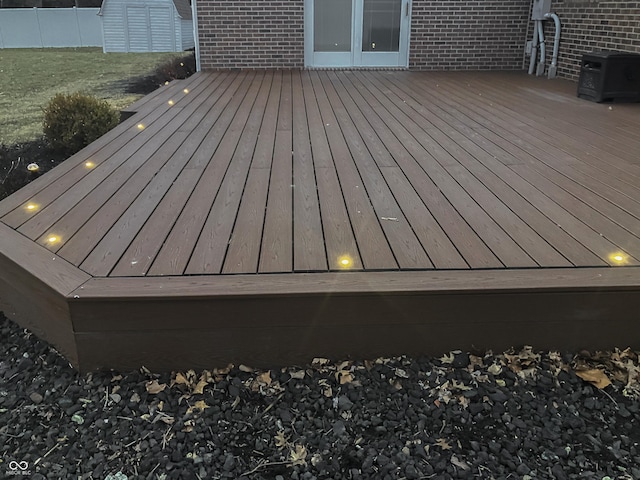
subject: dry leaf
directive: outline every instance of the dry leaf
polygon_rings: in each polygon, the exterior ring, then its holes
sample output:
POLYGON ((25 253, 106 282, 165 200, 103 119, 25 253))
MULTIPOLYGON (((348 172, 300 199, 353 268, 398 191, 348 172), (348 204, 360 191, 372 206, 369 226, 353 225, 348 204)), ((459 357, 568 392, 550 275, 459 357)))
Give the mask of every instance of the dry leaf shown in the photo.
POLYGON ((197 383, 193 389, 193 394, 200 394, 200 395, 204 393, 204 389, 208 384, 207 380, 202 379, 197 383))
POLYGON ((190 414, 196 411, 201 412, 203 412, 206 408, 210 407, 202 400, 196 402, 193 406, 190 406, 187 410, 186 414, 190 414))
POLYGON ((405 370, 398 368, 395 369, 395 374, 397 377, 404 378, 409 378, 409 375, 405 370))
POLYGON ((270 385, 272 382, 271 376, 270 375, 270 371, 266 371, 258 376, 257 379, 260 382, 266 385, 270 385))
POLYGON ((441 357, 440 358, 441 363, 450 364, 455 360, 455 355, 452 353, 448 353, 441 357))
POLYGON ((341 386, 342 385, 347 384, 353 382, 354 378, 350 371, 346 370, 342 370, 337 372, 336 371, 335 377, 336 375, 336 380, 338 380, 341 386))
POLYGON ((277 435, 273 438, 275 438, 275 443, 276 447, 281 448, 285 447, 288 443, 288 437, 285 437, 285 432, 283 431, 279 431, 277 435))
POLYGON ((443 450, 447 450, 452 449, 452 446, 448 443, 446 439, 442 438, 438 438, 436 441, 436 446, 438 446, 442 448, 443 450))
POLYGON ((350 366, 351 362, 349 361, 344 361, 337 366, 337 370, 348 370, 348 369, 350 366))
POLYGON ((576 375, 600 389, 603 389, 611 384, 611 382, 606 374, 603 370, 597 369, 588 370, 576 371, 576 375))
POLYGON ((237 368, 241 371, 247 373, 253 373, 255 370, 251 367, 242 364, 237 368))
POLYGON ((298 371, 294 371, 289 373, 291 378, 298 379, 304 379, 305 375, 305 371, 304 370, 300 370, 298 371))
POLYGON ((172 381, 172 385, 174 384, 178 384, 187 385, 190 384, 185 375, 184 375, 180 372, 179 371, 176 375, 174 380, 172 381))
POLYGON ((311 365, 316 368, 319 368, 325 366, 330 363, 330 360, 325 358, 319 357, 315 357, 312 361, 311 365))
POLYGON ((307 449, 303 446, 299 445, 295 445, 295 449, 290 450, 290 460, 294 466, 299 465, 306 465, 307 449))
POLYGON ((464 470, 468 470, 471 468, 470 467, 467 462, 464 461, 457 458, 458 457, 454 454, 451 458, 451 463, 456 466, 464 470))
POLYGON ((145 387, 146 387, 146 391, 151 394, 157 394, 163 391, 164 391, 167 386, 166 384, 158 384, 157 380, 154 380, 146 382, 145 387))
POLYGON ((192 420, 186 420, 184 423, 184 427, 182 430, 182 432, 188 433, 193 431, 195 426, 195 422, 192 420))

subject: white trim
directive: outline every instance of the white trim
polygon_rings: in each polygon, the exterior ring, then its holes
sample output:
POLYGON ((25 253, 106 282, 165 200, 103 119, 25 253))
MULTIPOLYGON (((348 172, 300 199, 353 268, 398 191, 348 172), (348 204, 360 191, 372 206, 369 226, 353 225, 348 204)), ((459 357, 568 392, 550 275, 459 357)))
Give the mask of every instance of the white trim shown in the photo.
POLYGON ((197 4, 197 0, 192 0, 192 14, 193 30, 195 51, 196 71, 201 72, 200 54, 200 50, 198 28, 197 4))

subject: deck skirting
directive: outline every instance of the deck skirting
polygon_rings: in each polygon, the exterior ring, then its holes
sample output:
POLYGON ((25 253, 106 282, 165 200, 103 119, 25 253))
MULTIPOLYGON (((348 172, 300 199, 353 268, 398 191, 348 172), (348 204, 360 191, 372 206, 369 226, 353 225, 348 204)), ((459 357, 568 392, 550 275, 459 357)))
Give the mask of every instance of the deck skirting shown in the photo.
POLYGON ((536 348, 565 350, 640 347, 640 105, 601 105, 575 98, 575 83, 531 77, 521 72, 291 71, 245 71, 202 72, 159 89, 127 109, 134 114, 91 145, 0 202, 0 309, 9 317, 51 343, 81 372, 100 368, 169 370, 223 366, 230 362, 262 367, 306 363, 316 356, 334 358, 370 358, 386 355, 439 355, 453 349, 479 351, 531 344, 536 348))

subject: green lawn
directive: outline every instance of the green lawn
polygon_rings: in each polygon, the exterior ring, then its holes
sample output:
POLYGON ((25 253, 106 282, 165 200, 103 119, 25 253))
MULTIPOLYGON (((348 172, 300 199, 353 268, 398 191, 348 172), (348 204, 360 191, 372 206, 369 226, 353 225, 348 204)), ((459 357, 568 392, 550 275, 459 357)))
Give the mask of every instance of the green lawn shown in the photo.
POLYGON ((134 102, 140 95, 125 94, 123 85, 119 81, 149 73, 158 65, 181 53, 114 53, 104 54, 101 48, 49 48, 45 49, 0 49, 0 143, 5 145, 34 140, 42 135, 42 109, 56 93, 82 92, 106 99, 114 107, 120 109, 134 102))

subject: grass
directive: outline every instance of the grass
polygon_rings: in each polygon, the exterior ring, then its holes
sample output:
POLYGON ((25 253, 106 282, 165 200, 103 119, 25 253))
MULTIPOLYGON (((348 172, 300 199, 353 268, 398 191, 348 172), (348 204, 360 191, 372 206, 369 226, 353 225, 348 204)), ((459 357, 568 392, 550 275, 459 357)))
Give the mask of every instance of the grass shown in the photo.
POLYGON ((48 48, 46 49, 0 49, 0 144, 8 145, 35 140, 42 136, 42 109, 56 93, 66 93, 81 92, 105 99, 115 108, 122 109, 142 96, 125 93, 126 79, 151 73, 158 65, 171 58, 182 55, 179 53, 114 53, 104 54, 101 48, 48 48))

